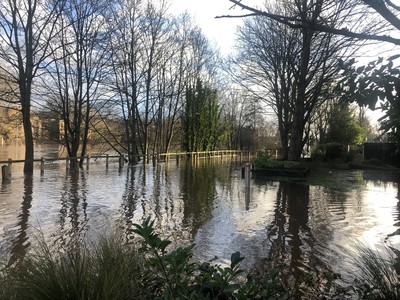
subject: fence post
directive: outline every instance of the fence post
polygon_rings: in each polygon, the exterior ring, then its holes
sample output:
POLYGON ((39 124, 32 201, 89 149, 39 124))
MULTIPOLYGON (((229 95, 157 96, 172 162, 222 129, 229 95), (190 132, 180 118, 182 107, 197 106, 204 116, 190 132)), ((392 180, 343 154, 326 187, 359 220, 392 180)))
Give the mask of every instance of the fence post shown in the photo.
POLYGON ((43 175, 44 174, 44 170, 45 158, 43 157, 41 157, 41 163, 40 167, 41 175, 43 175))
POLYGON ((106 169, 108 169, 109 165, 109 154, 107 154, 106 157, 106 169))
POLYGON ((8 176, 11 177, 12 173, 12 159, 10 158, 8 158, 8 176))
POLYGON ((2 171, 2 179, 3 183, 4 181, 8 181, 10 179, 8 170, 8 166, 6 165, 4 165, 1 167, 2 171))

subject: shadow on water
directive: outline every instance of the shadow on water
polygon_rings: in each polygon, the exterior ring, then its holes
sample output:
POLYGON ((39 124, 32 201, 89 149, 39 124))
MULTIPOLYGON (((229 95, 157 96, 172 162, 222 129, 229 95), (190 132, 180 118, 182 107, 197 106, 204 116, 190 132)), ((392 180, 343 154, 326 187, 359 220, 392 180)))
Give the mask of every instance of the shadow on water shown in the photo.
POLYGON ((8 265, 11 265, 19 259, 24 257, 28 248, 30 245, 29 237, 27 233, 28 228, 28 224, 30 213, 30 209, 32 205, 33 181, 32 175, 25 175, 24 180, 24 190, 20 213, 18 216, 18 223, 17 225, 18 229, 18 233, 15 239, 12 243, 12 247, 10 253, 10 257, 8 265))

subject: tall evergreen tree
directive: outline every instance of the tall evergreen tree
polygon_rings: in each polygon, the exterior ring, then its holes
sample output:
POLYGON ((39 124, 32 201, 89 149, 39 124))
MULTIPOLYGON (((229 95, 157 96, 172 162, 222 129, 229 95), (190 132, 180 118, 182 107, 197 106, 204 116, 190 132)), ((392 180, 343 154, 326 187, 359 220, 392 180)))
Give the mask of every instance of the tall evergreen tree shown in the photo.
POLYGON ((210 151, 215 150, 218 144, 225 134, 224 126, 221 126, 220 122, 221 110, 218 103, 218 94, 216 90, 203 85, 202 81, 198 79, 195 86, 187 89, 186 94, 186 101, 184 113, 182 120, 183 128, 183 146, 185 150, 189 152, 202 151, 210 151))

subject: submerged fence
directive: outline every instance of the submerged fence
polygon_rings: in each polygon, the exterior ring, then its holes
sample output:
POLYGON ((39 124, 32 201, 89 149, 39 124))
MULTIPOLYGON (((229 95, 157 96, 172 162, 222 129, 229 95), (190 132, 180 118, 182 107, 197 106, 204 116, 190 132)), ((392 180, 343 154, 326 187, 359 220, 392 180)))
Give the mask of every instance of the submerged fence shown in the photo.
MULTIPOLYGON (((182 159, 188 158, 193 160, 206 159, 218 159, 222 160, 229 157, 232 159, 238 157, 241 163, 243 160, 250 161, 251 157, 251 151, 231 150, 219 150, 217 151, 187 152, 153 154, 146 157, 140 157, 144 163, 148 163, 152 161, 154 165, 157 162, 167 162, 170 160, 176 160, 177 164, 182 159)), ((125 162, 129 161, 129 155, 94 155, 84 157, 84 162, 87 170, 92 160, 105 159, 106 167, 108 169, 110 162, 116 161, 120 169, 124 166, 125 162)), ((10 180, 12 173, 12 165, 18 163, 25 163, 25 160, 13 160, 10 158, 5 161, 0 161, 2 172, 2 180, 10 180)), ((46 162, 65 161, 67 170, 70 168, 70 159, 82 159, 80 158, 72 158, 68 157, 60 158, 50 158, 42 157, 39 159, 34 159, 33 162, 40 162, 40 171, 43 175, 45 168, 46 162)))

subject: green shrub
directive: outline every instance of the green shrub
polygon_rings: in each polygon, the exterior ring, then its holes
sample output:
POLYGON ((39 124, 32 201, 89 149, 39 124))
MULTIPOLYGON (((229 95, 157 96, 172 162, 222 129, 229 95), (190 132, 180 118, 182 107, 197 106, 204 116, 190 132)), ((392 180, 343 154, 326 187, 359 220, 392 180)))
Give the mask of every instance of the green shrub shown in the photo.
POLYGON ((152 282, 151 287, 154 292, 154 296, 160 299, 174 299, 178 298, 187 299, 235 299, 239 295, 246 294, 245 291, 239 292, 242 287, 239 276, 243 272, 240 268, 240 262, 244 259, 239 252, 232 253, 230 266, 224 267, 218 264, 212 264, 211 261, 198 264, 191 261, 193 245, 183 247, 179 247, 169 252, 166 250, 171 241, 160 238, 154 230, 154 222, 148 218, 140 225, 134 223, 134 232, 143 238, 144 241, 141 250, 146 258, 149 270, 148 275, 148 282, 152 282))
POLYGON ((286 169, 294 169, 298 167, 299 167, 300 163, 299 165, 299 162, 295 161, 283 161, 283 167, 286 169))
POLYGON ((343 158, 346 153, 344 148, 342 144, 335 142, 331 142, 333 143, 327 143, 325 146, 325 160, 331 161, 336 159, 343 158))
POLYGON ((261 151, 257 153, 257 157, 254 159, 253 163, 253 167, 256 171, 257 170, 268 168, 280 168, 291 169, 295 168, 299 166, 299 163, 294 161, 279 161, 275 159, 271 158, 271 156, 265 151, 261 151))
POLYGON ((323 144, 321 144, 316 147, 312 149, 311 154, 311 158, 315 160, 321 160, 321 161, 325 159, 325 145, 323 144))
POLYGON ((260 169, 268 167, 271 163, 272 160, 271 157, 267 151, 259 151, 257 154, 257 155, 253 162, 253 168, 256 169, 260 169))

